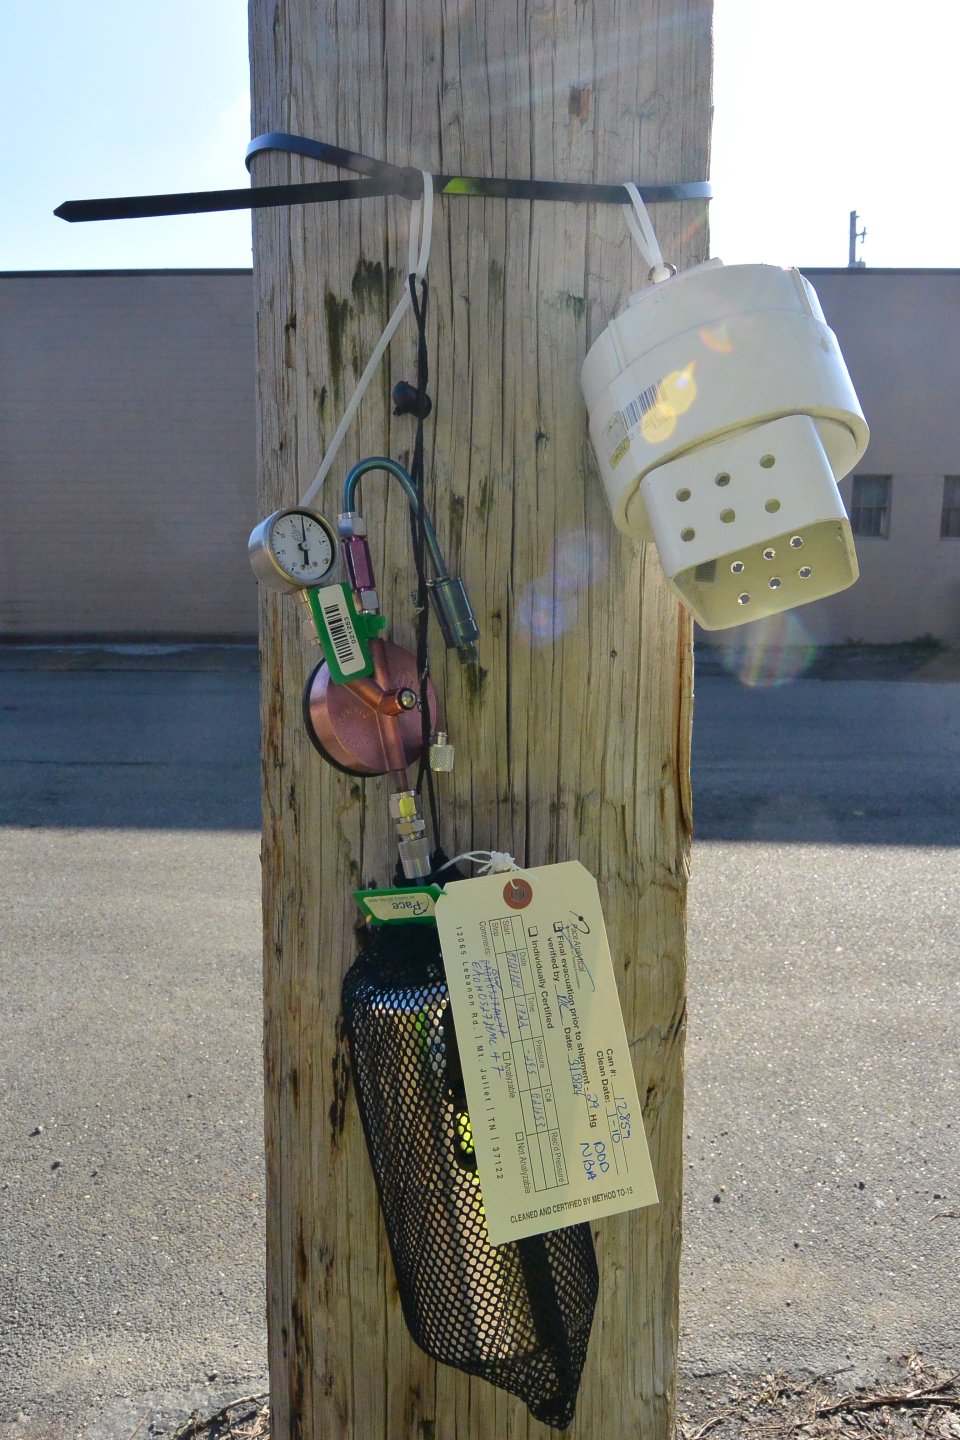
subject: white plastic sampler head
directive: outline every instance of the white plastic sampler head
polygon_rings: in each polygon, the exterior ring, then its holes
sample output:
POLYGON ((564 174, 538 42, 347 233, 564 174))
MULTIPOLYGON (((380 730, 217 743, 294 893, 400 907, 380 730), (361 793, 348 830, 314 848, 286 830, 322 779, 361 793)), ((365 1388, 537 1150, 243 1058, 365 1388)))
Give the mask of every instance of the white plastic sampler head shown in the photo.
POLYGON ((655 541, 668 581, 705 629, 727 628, 830 595, 851 585, 859 575, 850 525, 836 484, 863 455, 870 435, 834 334, 827 326, 815 292, 798 271, 760 265, 726 267, 711 261, 639 292, 590 349, 581 372, 592 442, 615 523, 628 537, 655 541))

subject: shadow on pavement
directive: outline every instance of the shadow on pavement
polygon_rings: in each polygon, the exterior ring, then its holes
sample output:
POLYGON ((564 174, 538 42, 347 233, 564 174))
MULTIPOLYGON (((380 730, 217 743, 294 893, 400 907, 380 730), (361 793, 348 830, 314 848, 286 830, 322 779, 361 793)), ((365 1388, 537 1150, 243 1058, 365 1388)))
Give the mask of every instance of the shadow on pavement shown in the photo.
POLYGON ((194 648, 184 654, 183 647, 133 646, 105 658, 102 651, 58 652, 31 655, 21 648, 5 651, 0 669, 0 758, 4 779, 0 797, 0 826, 258 830, 260 826, 258 682, 256 650, 252 647, 194 648))
MULTIPOLYGON (((260 826, 257 650, 252 646, 125 645, 112 647, 0 647, 0 761, 5 779, 0 797, 0 824, 17 826, 258 830, 260 826)), ((698 653, 694 709, 693 778, 695 840, 954 846, 960 844, 960 682, 916 680, 915 651, 893 647, 898 657, 851 653, 846 673, 834 655, 823 678, 749 675, 744 679, 726 672, 715 652, 698 653), (838 680, 842 673, 860 675, 865 665, 870 675, 898 677, 838 680)))
POLYGON ((960 844, 960 684, 888 680, 850 680, 844 683, 804 678, 764 689, 745 684, 733 676, 697 673, 694 715, 693 778, 695 840, 949 846, 960 844))

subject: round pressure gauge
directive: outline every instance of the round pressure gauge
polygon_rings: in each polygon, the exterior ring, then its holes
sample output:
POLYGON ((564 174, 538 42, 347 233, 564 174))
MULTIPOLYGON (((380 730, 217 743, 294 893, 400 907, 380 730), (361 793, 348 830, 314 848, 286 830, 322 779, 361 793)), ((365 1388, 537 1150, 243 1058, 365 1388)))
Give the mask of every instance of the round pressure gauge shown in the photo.
POLYGON ((249 539, 249 553, 251 564, 258 578, 273 588, 287 592, 309 588, 320 584, 333 567, 338 549, 335 531, 322 516, 308 509, 298 507, 278 510, 255 527, 249 539))

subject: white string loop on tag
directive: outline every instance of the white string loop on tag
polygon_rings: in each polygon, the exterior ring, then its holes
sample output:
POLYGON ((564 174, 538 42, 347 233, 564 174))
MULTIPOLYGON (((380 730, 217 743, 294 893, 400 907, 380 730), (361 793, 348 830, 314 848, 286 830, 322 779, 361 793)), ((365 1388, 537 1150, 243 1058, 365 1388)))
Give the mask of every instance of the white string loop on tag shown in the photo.
MULTIPOLYGON (((366 391, 403 317, 412 304, 408 277, 402 295, 369 360, 345 409, 314 479, 300 497, 300 506, 309 506, 323 485, 366 391)), ((434 203, 433 176, 423 170, 423 195, 412 204, 408 253, 408 276, 413 275, 419 282, 425 278, 432 237, 434 203)))
POLYGON ((623 187, 630 198, 630 206, 625 208, 626 221, 641 255, 649 266, 649 278, 656 284, 671 277, 677 271, 665 263, 649 214, 636 185, 631 182, 626 182, 623 187))

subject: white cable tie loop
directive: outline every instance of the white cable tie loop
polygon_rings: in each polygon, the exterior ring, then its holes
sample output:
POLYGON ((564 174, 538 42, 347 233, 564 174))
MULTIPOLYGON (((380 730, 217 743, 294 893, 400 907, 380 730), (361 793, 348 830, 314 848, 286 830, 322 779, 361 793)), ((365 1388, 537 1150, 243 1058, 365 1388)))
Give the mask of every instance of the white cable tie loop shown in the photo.
POLYGON ((655 283, 659 283, 676 273, 675 269, 666 264, 648 212, 637 187, 633 182, 626 182, 623 187, 630 198, 630 207, 625 209, 627 223, 638 249, 649 267, 649 278, 655 283))
POLYGON ((348 403, 313 481, 300 498, 300 505, 308 506, 320 489, 335 459, 347 431, 359 407, 361 401, 404 315, 412 303, 409 288, 405 285, 399 301, 384 330, 348 403))
MULTIPOLYGON (((309 506, 323 485, 366 391, 405 313, 412 303, 408 279, 398 302, 347 404, 313 481, 300 497, 300 506, 309 506)), ((423 171, 423 196, 413 202, 408 247, 408 274, 422 281, 428 264, 433 227, 434 195, 433 178, 429 172, 423 171)))
POLYGON ((518 864, 510 853, 491 850, 476 850, 478 851, 463 852, 439 868, 438 874, 462 861, 467 861, 478 866, 481 875, 507 873, 517 873, 524 875, 530 873, 518 864))
POLYGON ((419 245, 422 228, 423 200, 421 196, 412 202, 408 240, 407 280, 416 270, 419 245))
POLYGON ((414 275, 418 281, 423 281, 429 260, 432 236, 434 209, 434 190, 432 173, 421 170, 423 188, 421 197, 414 202, 411 213, 411 220, 408 247, 408 275, 414 275))

